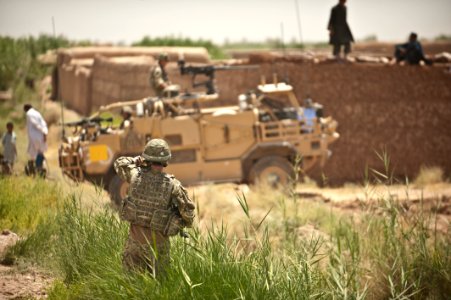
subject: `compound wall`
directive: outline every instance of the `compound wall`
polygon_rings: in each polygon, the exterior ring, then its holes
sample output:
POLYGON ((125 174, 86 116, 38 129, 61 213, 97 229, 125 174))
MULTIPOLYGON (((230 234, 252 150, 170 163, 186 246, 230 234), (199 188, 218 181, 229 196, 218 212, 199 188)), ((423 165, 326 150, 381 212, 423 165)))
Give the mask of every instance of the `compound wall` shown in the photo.
MULTIPOLYGON (((333 154, 323 171, 331 183, 339 183, 363 181, 366 166, 383 171, 383 162, 377 157, 376 152, 381 153, 385 149, 389 156, 395 175, 401 178, 407 175, 411 178, 416 176, 421 166, 441 166, 447 175, 451 176, 451 73, 444 67, 426 67, 324 63, 314 64, 310 62, 298 63, 281 63, 263 64, 261 69, 268 79, 274 71, 286 77, 293 86, 299 99, 305 99, 309 93, 313 100, 324 105, 326 115, 331 115, 338 121, 340 138, 331 148, 333 154)), ((222 78, 226 74, 222 74, 217 77, 225 98, 236 99, 237 91, 254 87, 261 77, 248 74, 246 79, 236 77, 222 78), (226 85, 220 83, 223 78, 226 85)))
MULTIPOLYGON (((330 183, 339 183, 363 181, 366 166, 382 170, 383 165, 376 152, 381 153, 385 149, 389 155, 395 174, 400 177, 407 175, 411 178, 416 176, 421 166, 438 166, 444 169, 447 176, 451 176, 451 75, 448 67, 440 66, 429 67, 395 66, 384 64, 345 64, 299 60, 290 62, 284 61, 261 63, 259 69, 224 71, 217 72, 216 78, 221 97, 217 104, 236 104, 238 94, 255 88, 264 74, 269 82, 273 73, 279 74, 279 78, 285 78, 292 84, 299 99, 305 99, 309 94, 314 101, 324 104, 326 115, 332 115, 339 123, 338 131, 342 137, 331 148, 333 154, 322 171, 328 178, 330 183)), ((120 100, 132 100, 151 95, 151 91, 147 85, 149 68, 152 59, 140 57, 106 58, 96 57, 90 69, 76 72, 69 66, 67 70, 60 66, 60 95, 68 94, 65 103, 81 112, 86 113, 104 104, 120 100)), ((190 88, 190 77, 180 77, 175 65, 169 67, 168 73, 172 81, 181 85, 183 90, 190 88)))

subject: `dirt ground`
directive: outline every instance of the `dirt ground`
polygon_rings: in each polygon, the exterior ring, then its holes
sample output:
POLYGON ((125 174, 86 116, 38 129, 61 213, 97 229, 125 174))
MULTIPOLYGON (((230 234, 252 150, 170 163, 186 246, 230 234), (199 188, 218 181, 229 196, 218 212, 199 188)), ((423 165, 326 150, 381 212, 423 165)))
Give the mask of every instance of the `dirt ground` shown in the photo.
MULTIPOLYGON (((44 272, 33 266, 21 264, 14 264, 10 265, 4 261, 0 266, 0 300, 7 299, 29 299, 27 298, 41 299, 47 297, 46 288, 52 283, 52 278, 44 272)), ((17 242, 19 238, 15 233, 5 230, 0 234, 0 261, 2 261, 7 248, 11 246, 17 242)))

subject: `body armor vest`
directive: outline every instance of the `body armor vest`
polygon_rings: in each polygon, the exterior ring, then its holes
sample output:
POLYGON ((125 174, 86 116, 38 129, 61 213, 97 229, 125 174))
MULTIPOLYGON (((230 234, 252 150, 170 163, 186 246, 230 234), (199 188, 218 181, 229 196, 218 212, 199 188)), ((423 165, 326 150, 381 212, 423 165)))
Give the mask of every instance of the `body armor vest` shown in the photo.
POLYGON ((164 173, 158 173, 154 174, 149 171, 141 169, 137 176, 132 177, 129 190, 129 195, 124 204, 122 212, 122 218, 134 224, 151 228, 156 231, 165 232, 169 222, 176 212, 171 201, 171 194, 173 187, 173 182, 171 176, 164 173))

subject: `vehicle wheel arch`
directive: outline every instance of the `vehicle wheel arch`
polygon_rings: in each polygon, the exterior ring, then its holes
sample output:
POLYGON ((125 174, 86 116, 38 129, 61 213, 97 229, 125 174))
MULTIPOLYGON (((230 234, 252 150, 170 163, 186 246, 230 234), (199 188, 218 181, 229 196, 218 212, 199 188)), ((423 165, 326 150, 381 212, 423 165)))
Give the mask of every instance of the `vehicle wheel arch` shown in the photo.
POLYGON ((268 156, 278 156, 287 159, 292 165, 295 161, 296 157, 299 153, 293 144, 286 142, 281 143, 269 143, 261 144, 257 145, 250 150, 246 155, 242 157, 242 163, 243 181, 249 184, 249 174, 253 166, 258 160, 268 156))

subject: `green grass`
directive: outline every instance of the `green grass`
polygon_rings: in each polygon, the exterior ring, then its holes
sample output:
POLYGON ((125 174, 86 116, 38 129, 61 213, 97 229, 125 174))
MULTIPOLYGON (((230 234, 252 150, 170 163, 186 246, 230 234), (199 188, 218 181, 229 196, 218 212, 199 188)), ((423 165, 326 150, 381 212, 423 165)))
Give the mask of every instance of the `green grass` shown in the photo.
POLYGON ((57 185, 45 181, 39 178, 34 178, 22 176, 20 177, 0 177, 0 228, 5 229, 9 229, 17 233, 22 234, 35 230, 39 223, 55 213, 58 204, 60 191, 57 185))
POLYGON ((214 59, 222 59, 226 57, 225 53, 223 51, 219 46, 208 40, 199 39, 197 40, 193 40, 189 38, 177 37, 173 36, 159 37, 153 37, 145 36, 139 41, 132 44, 134 46, 168 46, 175 47, 173 46, 186 47, 202 47, 206 48, 210 55, 214 59))
MULTIPOLYGON (((172 238, 171 266, 165 279, 156 281, 149 273, 130 273, 123 271, 121 257, 128 230, 128 224, 120 221, 115 211, 107 208, 95 211, 83 208, 81 195, 70 194, 57 200, 61 205, 49 205, 54 213, 45 218, 37 218, 38 222, 22 222, 22 227, 30 224, 29 235, 9 251, 9 257, 15 256, 38 263, 52 271, 58 279, 49 290, 49 299, 283 299, 445 299, 451 292, 451 259, 449 234, 438 232, 433 226, 436 216, 432 213, 410 213, 389 194, 391 179, 384 174, 383 180, 387 185, 387 194, 380 197, 379 203, 353 217, 346 213, 333 210, 327 205, 298 199, 295 193, 279 194, 272 209, 257 219, 253 218, 252 207, 244 195, 237 198, 244 218, 241 231, 233 234, 219 220, 202 231, 196 226, 190 230, 191 239, 172 238), (313 224, 321 234, 302 235, 298 232, 306 224, 313 224), (272 214, 281 215, 280 219, 266 218, 272 214)), ((26 213, 21 202, 55 203, 55 185, 42 181, 21 183, 24 178, 9 178, 2 182, 2 188, 11 199, 3 206, 19 207, 18 220, 27 220, 26 213), (23 189, 22 185, 32 186, 34 190, 23 189)), ((383 156, 389 169, 388 156, 383 156)), ((46 205, 41 205, 32 210, 37 211, 46 205)))
POLYGON ((55 38, 47 35, 41 35, 38 37, 29 36, 15 39, 7 36, 0 36, 0 90, 6 90, 12 87, 16 95, 16 87, 21 83, 33 84, 31 83, 39 79, 48 72, 48 68, 40 64, 37 60, 38 55, 44 53, 50 49, 56 49, 60 47, 66 47, 73 44, 65 38, 60 36, 55 38))

